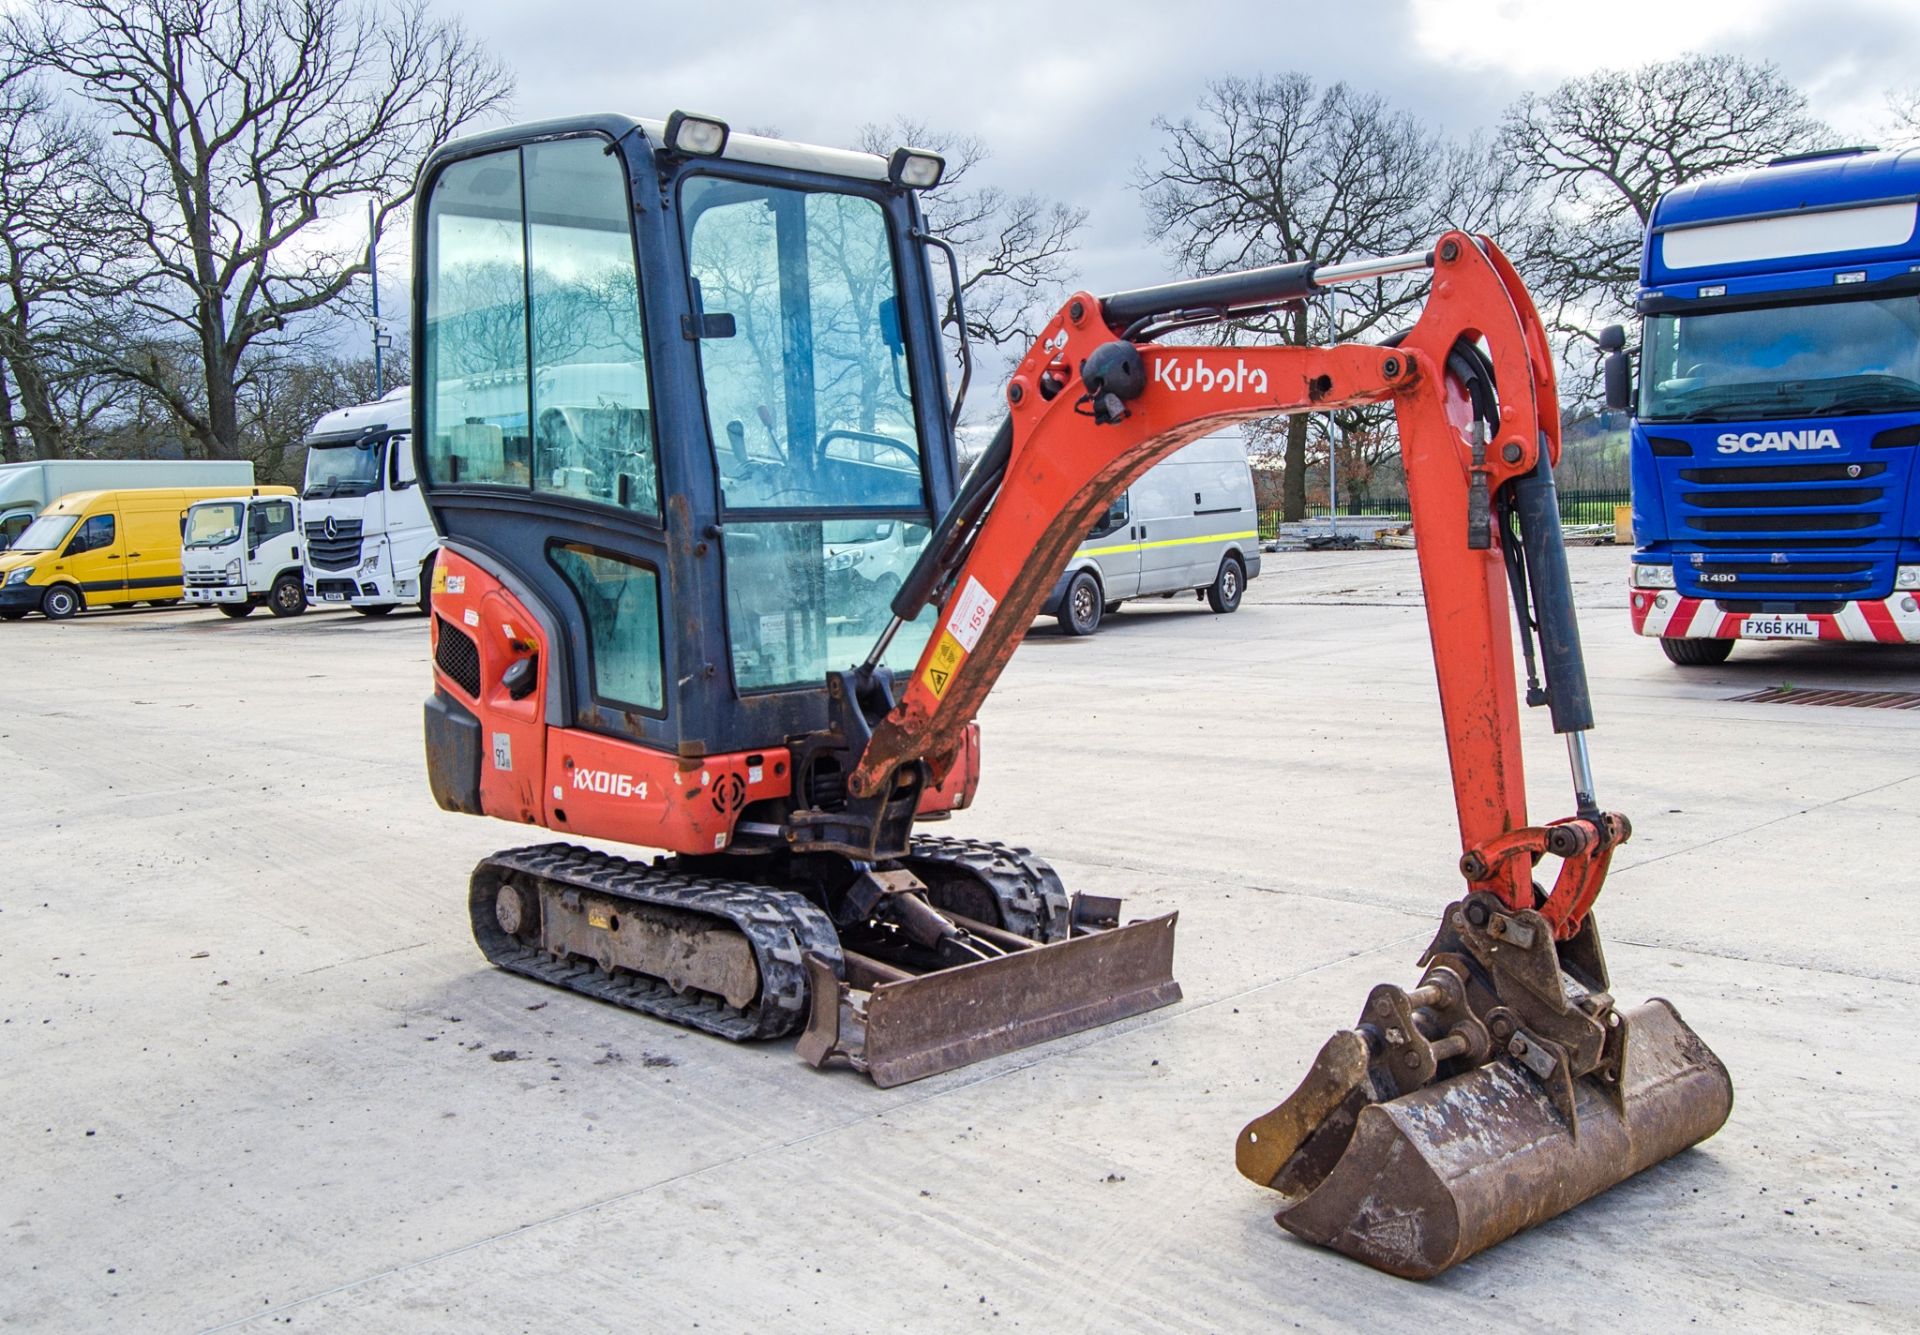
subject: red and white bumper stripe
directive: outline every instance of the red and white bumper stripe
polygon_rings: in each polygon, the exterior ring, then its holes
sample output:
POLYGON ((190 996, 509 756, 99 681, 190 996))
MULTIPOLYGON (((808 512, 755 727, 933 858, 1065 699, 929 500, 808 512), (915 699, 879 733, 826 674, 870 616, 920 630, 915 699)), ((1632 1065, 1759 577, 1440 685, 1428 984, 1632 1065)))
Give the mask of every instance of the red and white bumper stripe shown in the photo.
MULTIPOLYGON (((1721 612, 1712 601, 1681 596, 1672 590, 1654 590, 1629 587, 1629 606, 1635 632, 1644 636, 1666 638, 1738 639, 1745 614, 1721 612)), ((1893 643, 1920 643, 1920 595, 1897 593, 1884 600, 1846 602, 1837 613, 1814 613, 1809 616, 1823 640, 1893 643)))

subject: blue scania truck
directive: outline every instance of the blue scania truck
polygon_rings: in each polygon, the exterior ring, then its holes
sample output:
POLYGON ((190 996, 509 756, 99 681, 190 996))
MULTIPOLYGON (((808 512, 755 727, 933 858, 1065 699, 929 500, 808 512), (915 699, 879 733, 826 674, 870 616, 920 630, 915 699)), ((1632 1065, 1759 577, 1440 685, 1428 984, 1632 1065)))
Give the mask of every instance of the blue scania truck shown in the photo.
POLYGON ((1912 479, 1920 458, 1920 153, 1848 149, 1777 160, 1764 168, 1678 187, 1660 198, 1651 216, 1642 256, 1637 394, 1620 326, 1602 332, 1609 407, 1634 410, 1630 449, 1634 543, 1629 593, 1633 629, 1658 640, 1674 664, 1720 664, 1739 639, 1920 643, 1920 491, 1912 479))

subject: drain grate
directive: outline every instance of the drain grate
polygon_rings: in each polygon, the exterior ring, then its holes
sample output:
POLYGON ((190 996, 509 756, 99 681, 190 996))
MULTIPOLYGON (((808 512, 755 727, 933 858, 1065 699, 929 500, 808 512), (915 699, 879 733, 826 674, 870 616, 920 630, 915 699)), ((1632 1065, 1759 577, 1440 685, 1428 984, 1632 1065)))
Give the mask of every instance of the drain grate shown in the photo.
POLYGON ((1857 708, 1909 710, 1920 709, 1920 692, 1797 688, 1790 686, 1778 686, 1730 697, 1729 702, 1740 702, 1857 708))

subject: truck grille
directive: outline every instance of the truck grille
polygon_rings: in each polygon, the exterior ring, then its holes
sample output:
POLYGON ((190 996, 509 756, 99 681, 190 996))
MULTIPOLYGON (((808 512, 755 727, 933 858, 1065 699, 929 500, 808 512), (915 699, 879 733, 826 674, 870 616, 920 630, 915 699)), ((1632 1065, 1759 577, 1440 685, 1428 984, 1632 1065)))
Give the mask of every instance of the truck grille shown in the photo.
POLYGON ((1869 595, 1874 591, 1876 568, 1885 558, 1871 556, 1794 559, 1782 562, 1731 554, 1703 556, 1676 566, 1677 576, 1692 586, 1683 592, 1726 599, 1749 600, 1822 598, 1851 599, 1869 595))
POLYGON ((223 586, 227 583, 224 571, 204 571, 190 570, 184 572, 184 584, 189 587, 216 587, 223 586))
POLYGON ((329 537, 326 522, 308 523, 304 526, 310 562, 318 568, 334 570, 356 567, 361 559, 362 535, 362 522, 358 519, 337 519, 333 519, 334 533, 329 537))
POLYGON ((1718 600, 1722 609, 1797 610, 1886 597, 1890 592, 1912 453, 1902 431, 1883 431, 1873 438, 1871 451, 1858 451, 1850 458, 1760 463, 1707 462, 1677 468, 1665 481, 1673 535, 1682 552, 1675 555, 1676 588, 1685 596, 1718 600))
POLYGON ((477 644, 472 638, 443 618, 437 617, 437 644, 435 658, 437 668, 471 697, 477 698, 480 690, 480 664, 477 644))

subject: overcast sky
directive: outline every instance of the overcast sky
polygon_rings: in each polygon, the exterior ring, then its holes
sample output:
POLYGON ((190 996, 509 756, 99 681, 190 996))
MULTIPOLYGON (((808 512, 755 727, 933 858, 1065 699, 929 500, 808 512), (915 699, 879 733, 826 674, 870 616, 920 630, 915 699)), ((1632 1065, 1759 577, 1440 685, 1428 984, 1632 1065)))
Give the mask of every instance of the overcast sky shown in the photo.
POLYGON ((1153 281, 1168 271, 1146 233, 1131 174, 1159 151, 1152 118, 1186 114, 1211 77, 1295 71, 1376 91, 1459 136, 1492 128, 1513 97, 1598 68, 1629 66, 1690 51, 1728 51, 1776 62, 1849 141, 1869 140, 1886 121, 1885 92, 1920 79, 1920 0, 1407 0, 1350 0, 1346 6, 1278 0, 1102 0, 1100 4, 952 3, 944 5, 748 0, 667 5, 641 0, 596 4, 467 0, 449 7, 512 68, 519 84, 512 115, 516 121, 600 110, 659 117, 676 108, 709 112, 740 128, 773 128, 789 139, 849 145, 863 124, 904 116, 983 139, 993 155, 978 178, 1017 191, 1038 190, 1091 211, 1078 256, 1084 285, 1098 292, 1153 281))
MULTIPOLYGON (((440 0, 506 63, 517 79, 514 122, 606 110, 658 118, 677 108, 717 115, 734 126, 827 145, 852 146, 862 126, 903 116, 984 141, 992 156, 969 181, 1046 194, 1090 211, 1077 251, 1078 285, 1099 293, 1161 281, 1172 269, 1149 237, 1133 183, 1135 167, 1158 156, 1155 116, 1177 119, 1192 110, 1208 79, 1295 71, 1376 91, 1458 137, 1494 130, 1503 109, 1524 91, 1546 92, 1566 77, 1697 52, 1729 52, 1776 63, 1847 142, 1876 143, 1889 122, 1887 93, 1920 85, 1920 0, 1349 0, 1345 6, 1284 0, 1102 0, 1097 4, 1047 5, 1026 0, 930 5, 823 0, 733 0, 663 4, 656 0, 440 0)), ((394 236, 382 250, 383 288, 405 293, 406 241, 394 236)))

